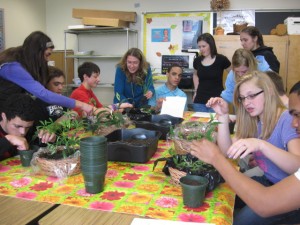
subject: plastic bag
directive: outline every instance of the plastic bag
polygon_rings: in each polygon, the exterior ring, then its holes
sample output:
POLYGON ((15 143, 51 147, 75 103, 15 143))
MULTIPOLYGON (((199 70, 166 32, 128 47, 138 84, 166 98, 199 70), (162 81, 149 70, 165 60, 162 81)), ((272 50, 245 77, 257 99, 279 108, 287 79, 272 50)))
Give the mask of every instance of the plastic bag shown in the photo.
POLYGON ((66 177, 80 173, 80 151, 78 150, 73 154, 65 158, 55 159, 55 155, 50 154, 48 149, 46 148, 40 148, 36 153, 35 152, 31 161, 31 166, 34 174, 35 173, 41 173, 45 175, 50 176, 61 178, 66 178, 66 177), (47 158, 47 156, 52 156, 52 158, 47 158))
POLYGON ((224 180, 218 171, 211 165, 203 162, 198 159, 190 154, 184 155, 177 154, 167 158, 162 158, 158 159, 154 162, 153 171, 159 161, 166 161, 166 162, 162 170, 167 176, 170 176, 169 169, 167 168, 171 167, 176 169, 182 171, 186 172, 187 174, 196 175, 202 176, 207 178, 209 181, 207 188, 207 191, 211 191, 216 188, 219 184, 224 182, 224 180), (189 163, 190 167, 184 165, 188 165, 189 163), (188 163, 185 162, 190 162, 188 163))

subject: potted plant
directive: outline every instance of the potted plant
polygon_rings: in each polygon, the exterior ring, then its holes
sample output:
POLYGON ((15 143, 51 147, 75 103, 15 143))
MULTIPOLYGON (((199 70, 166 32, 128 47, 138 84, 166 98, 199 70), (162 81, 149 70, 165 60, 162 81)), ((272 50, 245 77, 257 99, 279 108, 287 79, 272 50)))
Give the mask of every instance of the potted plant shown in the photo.
POLYGON ((215 142, 216 140, 216 130, 219 123, 214 117, 213 114, 210 114, 210 120, 207 122, 190 121, 177 126, 174 130, 171 130, 170 135, 171 139, 174 141, 175 151, 178 154, 186 154, 190 152, 190 145, 191 141, 195 140, 199 140, 203 138, 204 138, 210 141, 215 142))
POLYGON ((210 119, 207 123, 203 123, 194 121, 179 125, 175 129, 170 131, 171 138, 174 142, 174 149, 172 146, 169 150, 170 157, 157 159, 154 163, 153 170, 159 161, 167 161, 162 171, 167 175, 171 175, 171 183, 175 185, 180 185, 179 179, 187 174, 203 176, 209 180, 208 190, 213 190, 223 179, 214 167, 206 163, 201 161, 195 157, 190 154, 190 142, 193 140, 197 140, 205 138, 211 141, 215 141, 216 129, 219 122, 215 120, 214 116, 211 113, 210 119))
POLYGON ((65 119, 60 121, 54 121, 50 118, 49 120, 45 121, 41 121, 41 125, 37 127, 37 133, 42 130, 52 134, 56 134, 56 141, 52 143, 47 143, 47 146, 45 148, 41 148, 35 155, 33 159, 33 163, 34 167, 48 176, 63 177, 79 173, 80 171, 80 165, 79 156, 80 158, 79 147, 80 139, 79 134, 84 132, 84 124, 82 120, 76 120, 72 115, 72 113, 67 112, 65 115, 65 119))
POLYGON ((129 118, 124 117, 121 112, 117 111, 110 113, 106 111, 101 111, 101 112, 97 114, 94 118, 94 120, 95 134, 98 135, 104 136, 112 132, 117 129, 124 128, 128 127, 130 124, 130 120, 127 119, 129 118))

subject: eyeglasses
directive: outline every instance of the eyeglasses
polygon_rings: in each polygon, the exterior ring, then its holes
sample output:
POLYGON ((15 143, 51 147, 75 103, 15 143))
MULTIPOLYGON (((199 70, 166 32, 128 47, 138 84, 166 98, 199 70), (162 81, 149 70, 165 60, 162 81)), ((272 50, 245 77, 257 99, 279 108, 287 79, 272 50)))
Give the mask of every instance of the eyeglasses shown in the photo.
POLYGON ((238 101, 241 103, 242 103, 246 100, 244 99, 251 100, 255 99, 255 97, 256 97, 260 94, 264 92, 262 89, 260 92, 253 94, 243 97, 238 97, 238 101))

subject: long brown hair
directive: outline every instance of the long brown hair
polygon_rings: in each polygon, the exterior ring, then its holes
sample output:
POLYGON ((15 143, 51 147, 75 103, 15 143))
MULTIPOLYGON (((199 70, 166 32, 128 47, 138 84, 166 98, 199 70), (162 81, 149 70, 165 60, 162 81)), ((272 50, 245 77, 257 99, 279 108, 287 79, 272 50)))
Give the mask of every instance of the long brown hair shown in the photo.
POLYGON ((128 82, 132 82, 137 84, 139 85, 143 85, 145 81, 146 75, 147 77, 147 71, 149 67, 149 64, 143 54, 141 50, 137 48, 131 48, 125 53, 118 65, 118 67, 119 65, 126 75, 128 82), (139 60, 140 62, 139 67, 136 73, 135 74, 131 74, 128 69, 127 66, 127 60, 128 56, 133 56, 139 60))
POLYGON ((0 53, 0 66, 4 63, 11 62, 15 61, 20 63, 31 75, 35 80, 39 81, 42 85, 46 85, 47 81, 48 73, 48 67, 47 62, 44 57, 44 53, 47 48, 55 48, 51 40, 47 35, 40 31, 35 31, 30 34, 24 41, 22 46, 16 47, 11 48, 7 49, 0 53))
POLYGON ((273 131, 281 114, 285 109, 285 107, 280 99, 279 95, 272 81, 264 72, 254 71, 249 74, 242 76, 238 81, 235 88, 234 95, 234 103, 236 110, 237 117, 236 124, 237 128, 236 136, 238 139, 243 138, 252 138, 257 136, 257 123, 259 119, 258 116, 254 117, 251 117, 241 102, 238 101, 239 93, 240 86, 246 82, 251 81, 258 87, 263 90, 264 98, 264 106, 262 123, 263 125, 261 134, 259 138, 261 138, 265 140, 269 138, 273 131))

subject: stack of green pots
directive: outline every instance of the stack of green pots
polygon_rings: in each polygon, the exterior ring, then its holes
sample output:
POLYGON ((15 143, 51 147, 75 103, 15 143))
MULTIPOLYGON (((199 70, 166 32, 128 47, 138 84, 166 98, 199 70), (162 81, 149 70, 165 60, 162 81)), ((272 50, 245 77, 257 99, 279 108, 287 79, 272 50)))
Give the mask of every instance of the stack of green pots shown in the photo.
POLYGON ((107 138, 100 136, 93 136, 91 137, 83 138, 80 142, 80 157, 81 169, 84 179, 86 192, 93 194, 99 193, 103 191, 104 187, 105 177, 107 170, 107 138))

